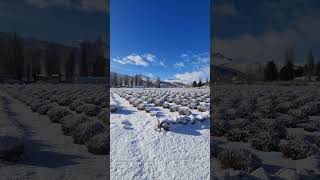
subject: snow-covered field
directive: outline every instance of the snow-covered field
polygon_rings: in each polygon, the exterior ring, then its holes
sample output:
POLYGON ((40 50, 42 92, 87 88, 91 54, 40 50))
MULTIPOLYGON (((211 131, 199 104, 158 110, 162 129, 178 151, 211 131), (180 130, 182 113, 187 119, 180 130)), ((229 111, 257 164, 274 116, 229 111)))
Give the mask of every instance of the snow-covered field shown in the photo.
POLYGON ((110 132, 110 148, 111 158, 110 171, 111 179, 161 179, 165 180, 170 179, 209 179, 210 173, 210 147, 209 140, 210 134, 209 123, 209 89, 155 89, 111 89, 110 97, 111 107, 110 132), (158 120, 168 122, 170 127, 170 131, 163 131, 159 132, 155 130, 158 120))
POLYGON ((109 96, 104 85, 57 84, 39 84, 19 85, 0 85, 0 92, 0 179, 50 179, 54 180, 61 179, 106 179, 109 177, 107 164, 109 149, 109 135, 107 130, 109 109, 107 109, 109 96), (8 158, 7 148, 10 148, 10 156, 14 155, 16 159, 8 158), (14 141, 9 139, 16 139, 20 141, 14 141))
POLYGON ((212 103, 213 109, 211 123, 212 127, 211 136, 211 160, 212 164, 211 169, 213 173, 211 175, 213 179, 231 177, 238 179, 254 177, 260 179, 320 179, 320 158, 319 154, 320 142, 320 93, 319 86, 312 85, 308 86, 282 86, 260 85, 216 85, 213 90, 212 103))

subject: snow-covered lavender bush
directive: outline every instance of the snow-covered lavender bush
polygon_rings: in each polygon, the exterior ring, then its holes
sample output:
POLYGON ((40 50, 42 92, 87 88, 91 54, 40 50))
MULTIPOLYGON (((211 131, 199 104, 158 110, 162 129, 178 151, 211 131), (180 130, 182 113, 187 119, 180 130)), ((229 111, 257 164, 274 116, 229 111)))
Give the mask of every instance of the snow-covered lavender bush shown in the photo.
POLYGON ((74 111, 75 111, 77 107, 86 104, 80 100, 76 100, 72 102, 69 106, 70 109, 74 111))
POLYGON ((232 129, 228 131, 226 135, 228 141, 237 142, 247 142, 250 135, 249 135, 248 131, 244 130, 236 129, 232 129))
POLYGON ((72 131, 79 125, 86 122, 93 120, 84 115, 79 115, 75 114, 77 115, 66 116, 62 121, 61 128, 64 134, 67 135, 71 135, 72 131))
POLYGON ((105 123, 105 124, 109 124, 110 123, 109 118, 109 111, 106 107, 105 109, 102 109, 99 114, 98 113, 97 119, 105 123))
POLYGON ((39 107, 38 106, 37 112, 41 115, 46 115, 49 110, 54 107, 58 105, 54 103, 46 103, 48 104, 44 104, 39 107))
POLYGON ((188 116, 192 114, 192 113, 188 108, 184 107, 179 107, 178 110, 179 114, 182 115, 187 115, 188 116))
POLYGON ((277 137, 274 133, 266 131, 263 131, 259 133, 252 136, 252 137, 250 140, 251 146, 256 149, 259 150, 268 152, 271 151, 278 150, 280 141, 279 137, 277 137))
POLYGON ((98 106, 93 104, 86 104, 84 109, 84 113, 88 116, 96 116, 100 113, 101 109, 102 108, 98 106))
POLYGON ((87 142, 94 136, 98 134, 104 133, 106 130, 105 126, 100 121, 96 120, 92 120, 92 121, 85 122, 79 125, 73 130, 71 134, 76 144, 83 144, 87 142))
POLYGON ((101 133, 96 135, 91 138, 90 139, 87 143, 87 147, 89 152, 96 155, 104 155, 109 154, 110 147, 109 140, 109 135, 106 133, 101 133))
POLYGON ((170 108, 170 112, 174 112, 178 111, 178 106, 174 105, 173 104, 170 108))
POLYGON ((72 112, 67 109, 67 108, 59 106, 55 107, 54 107, 50 109, 47 113, 47 114, 50 118, 51 121, 57 123, 61 123, 60 120, 62 118, 68 115, 72 114, 72 112))
POLYGON ((217 159, 220 161, 222 168, 227 169, 227 168, 231 168, 235 170, 241 170, 247 173, 248 173, 256 169, 261 166, 261 160, 255 155, 248 150, 242 149, 225 149, 217 155, 217 159))
POLYGON ((146 105, 144 103, 140 103, 142 104, 139 104, 137 108, 139 109, 137 110, 143 111, 141 110, 145 110, 146 105))
POLYGON ((287 142, 280 145, 280 149, 284 157, 294 159, 292 160, 303 159, 311 155, 312 153, 312 149, 309 143, 304 140, 301 138, 295 138, 291 137, 287 142))

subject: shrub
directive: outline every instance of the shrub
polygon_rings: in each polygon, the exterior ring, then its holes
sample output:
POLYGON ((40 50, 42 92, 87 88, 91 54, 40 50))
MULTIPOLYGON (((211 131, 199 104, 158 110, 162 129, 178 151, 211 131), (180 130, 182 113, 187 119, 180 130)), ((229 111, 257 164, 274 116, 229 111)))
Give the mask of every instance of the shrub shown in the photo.
POLYGON ((155 106, 162 106, 164 102, 160 99, 156 99, 154 103, 155 106))
POLYGON ((145 111, 148 113, 150 113, 151 109, 150 107, 145 107, 145 111))
POLYGON ((287 137, 287 131, 283 123, 274 119, 260 119, 258 120, 257 120, 252 123, 251 124, 249 128, 250 130, 250 134, 256 134, 262 131, 262 130, 267 131, 271 131, 273 132, 275 136, 280 137, 278 138, 283 139, 287 137))
POLYGON ((133 107, 138 107, 141 103, 142 105, 143 101, 139 99, 133 102, 133 107))
POLYGON ((201 112, 205 112, 206 111, 206 107, 201 105, 196 108, 201 112))
POLYGON ((50 118, 51 121, 56 123, 60 123, 60 119, 70 114, 73 114, 70 111, 63 107, 58 106, 51 108, 47 113, 47 114, 50 118))
POLYGON ((211 123, 213 131, 211 132, 213 136, 220 137, 224 135, 228 132, 229 128, 229 124, 226 121, 218 119, 213 118, 211 123))
POLYGON ((76 144, 83 144, 87 142, 91 138, 95 135, 105 132, 106 130, 105 126, 100 122, 96 120, 92 120, 94 121, 89 121, 81 124, 77 126, 71 134, 76 144))
POLYGON ((72 102, 72 100, 68 97, 63 97, 58 100, 58 104, 62 106, 69 106, 72 102))
POLYGON ((250 141, 252 147, 258 150, 269 152, 270 151, 277 150, 279 146, 280 140, 274 133, 266 132, 268 131, 264 131, 262 132, 261 132, 252 136, 252 138, 250 141))
POLYGON ((183 107, 179 107, 178 111, 180 115, 187 115, 188 116, 192 114, 192 112, 187 108, 183 107))
POLYGON ((163 106, 162 104, 163 108, 165 108, 169 109, 170 108, 170 104, 166 102, 164 104, 163 102, 163 106))
POLYGON ((37 111, 40 115, 44 115, 52 108, 56 106, 57 106, 57 104, 51 103, 47 104, 44 104, 37 109, 37 111))
POLYGON ((70 109, 74 111, 76 110, 76 108, 84 104, 85 103, 80 100, 76 100, 72 102, 69 106, 70 109))
POLYGON ((292 138, 292 137, 287 141, 289 142, 280 145, 280 149, 284 157, 294 159, 292 160, 302 159, 307 157, 312 154, 312 150, 310 144, 300 138, 292 138))
POLYGON ((249 150, 241 149, 225 149, 217 155, 217 159, 219 160, 221 164, 223 169, 231 168, 235 170, 241 170, 247 173, 248 173, 256 169, 260 166, 261 166, 261 161, 256 155, 252 154, 249 150))
POLYGON ((170 107, 170 112, 174 112, 178 111, 178 106, 177 106, 174 105, 170 107))
POLYGON ((30 105, 31 110, 34 112, 36 112, 39 107, 45 104, 45 103, 39 100, 34 100, 30 105))
POLYGON ((89 152, 96 155, 104 155, 109 154, 110 145, 109 142, 109 135, 106 133, 101 133, 103 134, 98 134, 94 136, 88 141, 87 146, 89 152))
POLYGON ((93 104, 86 104, 84 110, 84 111, 87 116, 97 116, 101 110, 101 109, 100 107, 93 104))
POLYGON ((108 109, 103 109, 99 114, 97 117, 97 118, 106 124, 109 124, 110 123, 109 118, 109 113, 108 109))
POLYGON ((239 142, 247 142, 249 137, 249 135, 248 131, 237 129, 233 129, 229 131, 228 132, 226 136, 228 141, 239 142))
POLYGON ((141 103, 142 104, 139 104, 137 108, 139 109, 137 110, 141 110, 141 111, 145 109, 145 104, 141 103))
POLYGON ((86 116, 82 115, 71 115, 73 116, 68 116, 61 121, 62 123, 61 128, 64 134, 67 135, 71 135, 72 131, 79 125, 83 123, 91 121, 91 119, 86 116))
POLYGON ((85 111, 86 107, 86 104, 82 104, 78 106, 75 108, 75 110, 77 113, 81 113, 85 111))
POLYGON ((194 103, 191 103, 188 107, 191 109, 197 109, 198 106, 194 103))

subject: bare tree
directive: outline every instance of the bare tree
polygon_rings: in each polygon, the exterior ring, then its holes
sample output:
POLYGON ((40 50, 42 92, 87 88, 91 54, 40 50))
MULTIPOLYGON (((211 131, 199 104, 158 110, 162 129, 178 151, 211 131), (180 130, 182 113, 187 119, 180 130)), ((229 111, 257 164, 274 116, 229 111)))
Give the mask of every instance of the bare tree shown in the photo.
POLYGON ((157 77, 156 82, 156 87, 159 88, 161 87, 160 83, 160 79, 161 78, 157 77))
POLYGON ((308 80, 311 81, 311 78, 313 74, 314 66, 314 57, 312 49, 311 49, 308 56, 307 69, 308 76, 308 80))
POLYGON ((72 50, 70 53, 68 58, 66 62, 66 77, 67 81, 71 81, 73 79, 75 67, 75 50, 72 50))

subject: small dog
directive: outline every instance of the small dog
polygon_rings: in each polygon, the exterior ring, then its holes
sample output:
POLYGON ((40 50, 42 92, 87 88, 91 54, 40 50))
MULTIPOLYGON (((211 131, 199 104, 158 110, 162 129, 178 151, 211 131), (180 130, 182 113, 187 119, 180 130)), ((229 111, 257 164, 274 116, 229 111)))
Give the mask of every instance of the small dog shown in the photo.
POLYGON ((155 130, 161 132, 161 128, 162 129, 165 131, 169 131, 169 123, 165 121, 160 122, 159 119, 156 127, 155 130))

